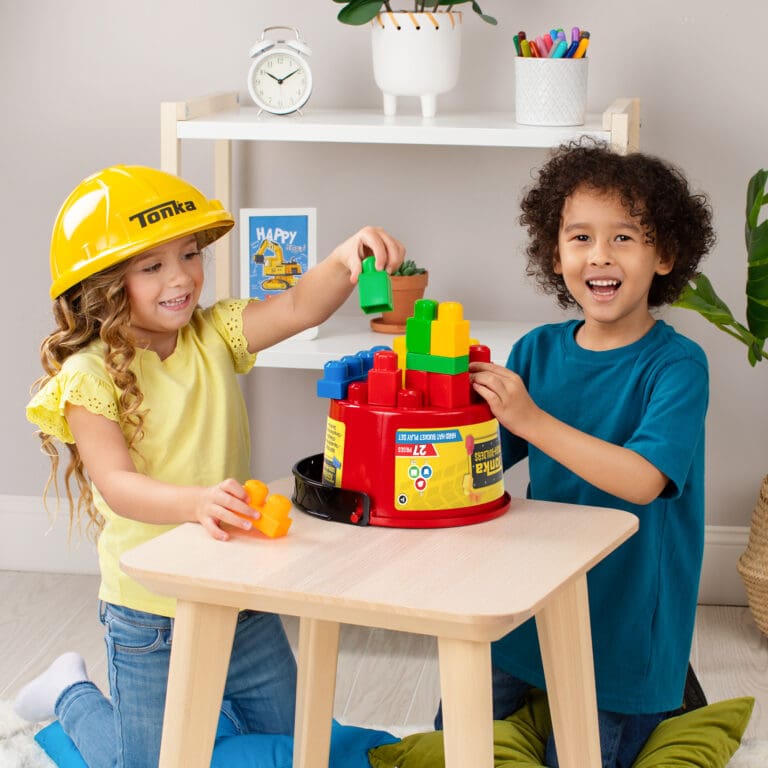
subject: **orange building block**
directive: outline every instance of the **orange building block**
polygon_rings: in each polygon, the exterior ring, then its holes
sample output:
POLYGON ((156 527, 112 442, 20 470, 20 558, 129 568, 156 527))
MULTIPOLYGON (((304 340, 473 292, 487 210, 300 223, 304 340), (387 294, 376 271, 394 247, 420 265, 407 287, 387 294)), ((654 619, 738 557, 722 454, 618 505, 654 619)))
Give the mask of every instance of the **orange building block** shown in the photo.
POLYGON ((437 319, 431 322, 430 354, 434 356, 454 358, 468 356, 470 340, 470 322, 463 319, 463 305, 458 302, 441 302, 438 306, 437 319))
POLYGON ((275 538, 285 536, 293 521, 289 516, 292 505, 288 498, 280 494, 268 494, 268 485, 258 480, 250 479, 244 485, 249 497, 249 506, 260 514, 259 519, 247 518, 252 522, 253 528, 260 531, 270 538, 275 538))

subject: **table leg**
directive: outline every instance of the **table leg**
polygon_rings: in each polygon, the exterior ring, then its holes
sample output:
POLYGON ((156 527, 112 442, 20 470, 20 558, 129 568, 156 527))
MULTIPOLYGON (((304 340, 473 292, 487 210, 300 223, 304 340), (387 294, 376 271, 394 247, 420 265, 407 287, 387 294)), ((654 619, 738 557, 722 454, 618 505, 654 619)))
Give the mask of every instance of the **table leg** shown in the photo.
POLYGON ((445 763, 446 768, 492 768, 494 763, 493 752, 493 718, 490 645, 486 643, 439 637, 438 647, 444 731, 445 763))
POLYGON ((330 754, 330 741, 336 681, 340 626, 337 622, 301 618, 299 632, 298 672, 293 768, 327 768, 330 754))
POLYGON ((189 602, 178 600, 174 627, 159 768, 208 768, 210 764, 238 615, 238 610, 234 608, 189 602))
POLYGON ((591 636, 586 576, 583 575, 550 596, 536 616, 536 620, 551 714, 560 768, 601 768, 601 760, 591 636))

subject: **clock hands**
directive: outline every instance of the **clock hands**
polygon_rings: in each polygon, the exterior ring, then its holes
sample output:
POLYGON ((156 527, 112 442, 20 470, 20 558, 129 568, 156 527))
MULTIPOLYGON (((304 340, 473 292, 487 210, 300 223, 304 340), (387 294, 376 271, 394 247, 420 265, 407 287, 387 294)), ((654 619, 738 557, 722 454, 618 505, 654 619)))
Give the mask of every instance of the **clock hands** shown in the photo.
POLYGON ((276 76, 269 72, 265 72, 268 76, 277 81, 278 85, 282 85, 283 82, 301 70, 297 69, 281 78, 276 77, 276 76))

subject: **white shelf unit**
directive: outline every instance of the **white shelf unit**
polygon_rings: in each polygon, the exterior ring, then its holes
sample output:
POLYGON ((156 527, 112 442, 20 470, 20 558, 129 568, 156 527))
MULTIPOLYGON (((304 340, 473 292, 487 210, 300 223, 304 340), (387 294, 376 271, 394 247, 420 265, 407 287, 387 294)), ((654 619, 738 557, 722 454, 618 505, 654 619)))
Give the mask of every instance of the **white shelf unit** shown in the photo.
MULTIPOLYGON (((427 119, 414 115, 386 116, 375 110, 309 110, 303 114, 279 117, 261 113, 255 107, 241 106, 237 92, 226 92, 182 102, 164 102, 161 106, 161 168, 181 176, 181 142, 192 140, 212 140, 214 144, 214 195, 231 211, 232 191, 232 141, 245 141, 427 145, 460 147, 551 148, 581 136, 589 136, 609 142, 617 150, 623 152, 639 147, 640 105, 636 98, 618 98, 601 114, 589 114, 584 125, 575 127, 541 127, 518 125, 512 112, 446 114, 427 119)), ((367 318, 352 319, 336 317, 321 326, 317 338, 310 340, 288 340, 260 354, 258 365, 271 367, 321 369, 326 361, 380 344, 390 345, 391 337, 369 331, 367 318)), ((523 323, 485 322, 472 320, 472 335, 490 347, 494 361, 504 364, 511 343, 531 327, 523 323)), ((231 234, 219 241, 216 247, 216 298, 229 296, 232 283, 231 234)))

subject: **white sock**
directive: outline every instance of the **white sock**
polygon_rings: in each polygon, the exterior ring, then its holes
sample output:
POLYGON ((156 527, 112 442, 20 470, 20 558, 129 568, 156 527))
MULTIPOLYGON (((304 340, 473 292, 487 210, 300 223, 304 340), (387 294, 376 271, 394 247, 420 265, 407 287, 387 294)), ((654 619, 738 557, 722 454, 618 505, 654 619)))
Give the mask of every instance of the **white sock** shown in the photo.
POLYGON ((13 705, 15 712, 22 718, 31 722, 38 722, 54 718, 54 706, 61 693, 67 688, 75 683, 88 680, 85 662, 82 656, 75 652, 67 652, 60 656, 40 675, 27 684, 18 694, 13 705))

